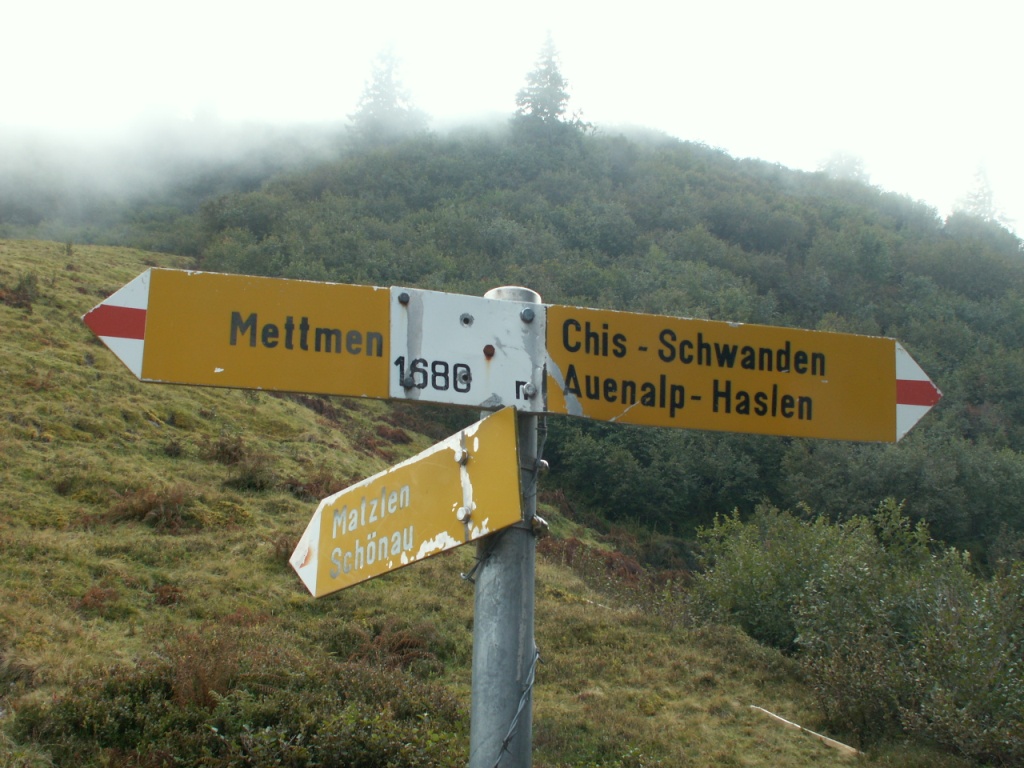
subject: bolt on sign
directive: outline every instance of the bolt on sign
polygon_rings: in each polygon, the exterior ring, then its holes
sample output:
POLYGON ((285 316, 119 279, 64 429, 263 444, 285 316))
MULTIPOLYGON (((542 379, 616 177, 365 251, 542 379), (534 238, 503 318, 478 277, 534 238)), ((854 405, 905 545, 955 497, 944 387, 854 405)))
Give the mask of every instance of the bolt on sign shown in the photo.
POLYGON ((322 500, 315 512, 289 561, 313 597, 326 595, 472 541, 522 521, 522 515, 515 407, 506 407, 402 463, 322 500))

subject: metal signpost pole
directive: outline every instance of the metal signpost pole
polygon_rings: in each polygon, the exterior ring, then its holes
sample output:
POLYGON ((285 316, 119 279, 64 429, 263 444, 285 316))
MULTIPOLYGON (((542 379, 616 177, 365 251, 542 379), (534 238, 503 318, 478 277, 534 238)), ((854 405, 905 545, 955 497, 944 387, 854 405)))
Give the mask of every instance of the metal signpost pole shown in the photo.
MULTIPOLYGON (((521 411, 518 416, 518 433, 523 495, 523 522, 492 535, 478 544, 478 566, 475 571, 475 582, 470 749, 470 768, 529 768, 532 764, 532 687, 539 658, 534 636, 535 562, 535 539, 532 523, 536 514, 537 450, 538 417, 521 411)), ((516 287, 501 287, 487 292, 486 298, 540 303, 540 296, 532 290, 516 287)))

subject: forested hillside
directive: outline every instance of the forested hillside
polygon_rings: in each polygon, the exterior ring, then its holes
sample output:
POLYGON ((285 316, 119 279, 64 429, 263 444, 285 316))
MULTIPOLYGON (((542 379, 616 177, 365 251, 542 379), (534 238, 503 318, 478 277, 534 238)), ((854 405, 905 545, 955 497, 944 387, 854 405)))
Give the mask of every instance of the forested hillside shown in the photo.
POLYGON ((415 416, 399 406, 247 394, 146 393, 99 348, 89 352, 78 316, 151 262, 227 272, 480 293, 503 283, 533 287, 547 302, 897 337, 945 393, 942 402, 898 445, 877 445, 626 427, 549 418, 543 498, 557 530, 542 548, 553 606, 545 640, 575 671, 553 673, 559 697, 538 721, 538 753, 548 765, 647 765, 642 752, 682 765, 762 760, 745 745, 691 747, 694 736, 662 738, 698 708, 734 731, 751 728, 732 692, 768 690, 808 712, 796 680, 810 681, 822 724, 871 746, 902 729, 984 762, 1011 764, 1019 757, 1023 694, 1017 669, 1024 521, 1024 259, 1019 239, 995 223, 959 213, 944 221, 920 203, 847 179, 797 172, 656 134, 595 131, 584 123, 519 115, 506 125, 441 134, 319 133, 302 152, 276 139, 214 158, 194 152, 180 163, 164 157, 165 178, 120 189, 30 176, 0 179, 0 237, 56 239, 62 244, 3 242, 0 285, 11 397, 1 441, 10 516, 0 534, 12 594, 0 640, 0 719, 8 696, 19 708, 11 744, 99 761, 146 755, 157 765, 186 733, 193 753, 267 761, 298 755, 312 735, 378 762, 408 747, 425 766, 450 763, 465 735, 466 604, 448 580, 460 564, 447 559, 422 570, 447 585, 438 592, 405 575, 327 607, 299 601, 283 561, 309 502, 461 424, 459 412, 415 416), (635 649, 644 636, 649 674, 616 661, 592 676, 581 658, 635 649), (754 672, 739 673, 681 650, 725 641, 754 672), (351 679, 342 713, 323 682, 281 670, 312 663, 326 681, 351 679), (736 623, 758 641, 798 655, 801 664, 723 632, 714 622, 736 623), (58 660, 46 651, 51 638, 95 650, 58 660), (616 720, 602 684, 629 698, 626 720, 616 720), (431 604, 421 624, 393 619, 425 599, 431 604), (51 563, 55 581, 43 591, 31 562, 51 563), (132 245, 169 256, 87 247, 83 243, 132 245), (721 687, 699 707, 681 695, 721 687), (610 737, 587 730, 593 716, 605 718, 610 737), (598 621, 593 607, 632 610, 598 621), (274 594, 247 595, 257 581, 274 594))
POLYGON ((566 491, 567 499, 608 519, 684 536, 734 507, 747 512, 762 498, 789 508, 802 503, 837 520, 872 509, 887 496, 905 501, 908 515, 928 520, 936 537, 972 550, 983 560, 1019 554, 1024 518, 1024 299, 1024 257, 1019 239, 998 225, 960 213, 943 222, 925 205, 860 183, 734 158, 716 150, 654 134, 614 135, 573 124, 514 120, 507 126, 441 136, 419 133, 385 143, 360 143, 340 135, 332 159, 267 174, 258 186, 234 164, 206 174, 203 183, 168 187, 150 205, 137 198, 118 222, 87 230, 90 239, 137 244, 192 256, 201 269, 380 285, 400 284, 477 294, 499 284, 526 284, 550 302, 888 336, 899 339, 945 393, 941 404, 898 446, 859 445, 551 422, 552 482, 566 491))

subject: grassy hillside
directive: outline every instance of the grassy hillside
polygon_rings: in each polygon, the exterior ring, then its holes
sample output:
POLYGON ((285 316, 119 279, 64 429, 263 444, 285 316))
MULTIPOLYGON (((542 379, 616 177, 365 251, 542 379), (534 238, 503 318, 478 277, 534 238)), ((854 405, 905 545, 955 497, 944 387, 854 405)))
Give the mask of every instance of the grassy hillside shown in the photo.
MULTIPOLYGON (((0 241, 0 662, 0 765, 170 765, 173 756, 210 765, 380 765, 461 765, 467 754, 473 592, 459 574, 471 567, 473 552, 466 547, 318 601, 310 598, 285 562, 319 498, 423 449, 455 428, 461 415, 376 402, 141 384, 84 328, 79 316, 150 265, 188 267, 183 259, 131 250, 26 241, 0 241)), ((681 591, 631 567, 594 534, 547 508, 555 535, 540 543, 536 636, 543 660, 534 697, 535 766, 769 766, 846 765, 851 759, 750 709, 756 704, 814 729, 820 721, 793 662, 729 628, 692 626, 681 591)), ((864 765, 959 765, 922 747, 888 745, 865 757, 864 765)))

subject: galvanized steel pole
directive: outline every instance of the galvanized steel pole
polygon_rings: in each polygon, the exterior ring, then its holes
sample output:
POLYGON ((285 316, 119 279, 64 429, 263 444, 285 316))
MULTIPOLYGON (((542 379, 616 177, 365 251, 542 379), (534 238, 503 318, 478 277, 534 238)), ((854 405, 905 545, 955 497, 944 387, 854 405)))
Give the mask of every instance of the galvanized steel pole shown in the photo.
MULTIPOLYGON (((538 417, 521 411, 518 415, 518 433, 524 521, 489 537, 478 544, 475 586, 470 747, 470 768, 528 768, 532 765, 532 687, 538 659, 534 633, 535 566, 535 538, 532 526, 536 511, 537 451, 538 417)), ((487 292, 485 297, 540 304, 541 298, 535 291, 519 287, 500 287, 487 292)))

